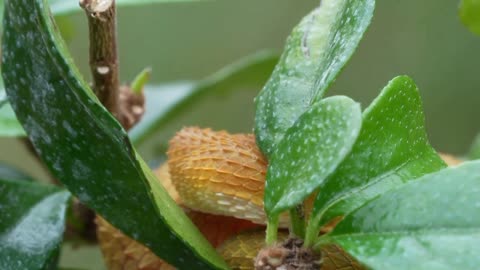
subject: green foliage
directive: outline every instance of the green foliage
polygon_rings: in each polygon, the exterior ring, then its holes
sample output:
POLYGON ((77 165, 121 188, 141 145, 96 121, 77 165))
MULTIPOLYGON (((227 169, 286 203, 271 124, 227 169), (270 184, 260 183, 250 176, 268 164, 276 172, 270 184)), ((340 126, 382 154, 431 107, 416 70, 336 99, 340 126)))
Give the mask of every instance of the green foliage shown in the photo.
POLYGON ((56 264, 65 226, 65 217, 67 204, 70 197, 69 192, 61 190, 55 187, 45 186, 35 183, 16 181, 9 181, 0 179, 0 208, 2 211, 0 222, 0 269, 56 269, 56 264))
POLYGON ((372 269, 416 269, 420 270, 443 269, 477 269, 480 264, 480 244, 480 203, 479 199, 480 189, 480 161, 466 163, 456 168, 449 168, 420 178, 401 187, 385 193, 378 198, 369 202, 347 216, 328 237, 345 248, 348 252, 372 269))
POLYGON ((468 27, 470 31, 478 35, 480 35, 480 0, 461 0, 459 10, 459 15, 463 23, 468 27))
POLYGON ((136 154, 125 132, 116 121, 101 105, 75 69, 51 18, 45 1, 37 0, 10 1, 5 2, 6 8, 3 47, 3 65, 12 68, 2 70, 8 96, 19 119, 26 130, 37 151, 55 175, 60 180, 83 202, 95 210, 115 226, 131 237, 142 242, 154 252, 175 266, 191 269, 223 269, 227 268, 223 261, 158 183, 136 154), (162 201, 162 208, 155 201, 162 201), (183 250, 180 256, 178 250, 183 250))
POLYGON ((15 114, 12 109, 10 105, 5 101, 4 105, 0 105, 0 137, 16 137, 25 136, 25 132, 21 125, 16 118, 15 114))
POLYGON ((370 22, 373 13, 375 0, 329 0, 322 1, 320 6, 303 19, 293 31, 287 41, 283 54, 272 75, 267 83, 256 99, 255 132, 259 147, 267 156, 271 156, 287 130, 314 102, 319 100, 353 53, 370 22))
POLYGON ((334 174, 321 185, 314 207, 308 230, 307 242, 312 243, 321 225, 336 217, 345 215, 376 196, 389 190, 428 173, 441 169, 446 166, 428 142, 424 125, 424 117, 419 92, 413 81, 404 75, 392 80, 366 110, 363 116, 362 130, 351 152, 345 160, 337 169, 334 174))
POLYGON ((326 177, 330 175, 350 151, 360 131, 361 125, 361 112, 360 105, 347 97, 337 96, 328 98, 316 103, 308 109, 286 133, 283 139, 278 145, 277 151, 272 155, 268 169, 265 190, 265 210, 270 219, 276 219, 280 213, 299 204, 319 186, 323 183, 326 177))

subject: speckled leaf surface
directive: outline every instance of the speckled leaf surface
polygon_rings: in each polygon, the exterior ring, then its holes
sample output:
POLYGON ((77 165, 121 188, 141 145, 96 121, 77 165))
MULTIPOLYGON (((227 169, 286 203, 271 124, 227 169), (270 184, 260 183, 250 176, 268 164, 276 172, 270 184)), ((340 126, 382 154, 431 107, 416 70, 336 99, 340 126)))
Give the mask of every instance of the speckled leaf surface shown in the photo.
POLYGON ((0 180, 0 269, 56 269, 56 264, 65 226, 67 204, 70 197, 70 193, 51 186, 45 186, 35 183, 15 181, 0 180))
POLYGON ((266 211, 270 219, 273 219, 283 211, 287 210, 300 203, 318 187, 336 168, 350 151, 359 133, 361 126, 361 112, 360 105, 347 97, 335 96, 323 100, 310 107, 287 132, 271 159, 267 173, 264 199, 266 211))
POLYGON ((60 180, 82 201, 98 212, 114 225, 128 235, 150 247, 152 251, 180 269, 227 269, 226 265, 183 213, 165 193, 159 193, 164 204, 156 205, 151 188, 155 183, 155 179, 147 178, 140 161, 131 145, 125 132, 118 123, 101 105, 78 73, 49 15, 47 2, 38 0, 6 0, 5 26, 3 41, 3 76, 8 96, 13 108, 39 154, 54 174, 60 180), (182 221, 183 227, 174 226, 182 221))
POLYGON ((259 146, 268 157, 274 152, 287 129, 291 127, 298 117, 310 107, 314 101, 321 99, 324 93, 353 53, 370 22, 373 13, 375 0, 323 0, 318 8, 305 17, 293 31, 287 40, 283 54, 270 79, 256 99, 255 132, 259 146))
POLYGON ((323 183, 317 196, 308 231, 312 234, 317 234, 320 223, 326 222, 335 217, 345 215, 381 193, 428 173, 433 172, 445 167, 444 163, 430 145, 426 135, 422 105, 418 89, 412 80, 404 75, 391 80, 381 93, 364 112, 361 132, 351 152, 337 169, 334 174, 323 183))
POLYGON ((140 154, 151 164, 157 164, 165 159, 165 153, 168 147, 168 142, 183 126, 192 126, 209 127, 215 130, 227 130, 231 132, 251 132, 254 115, 254 107, 252 101, 255 96, 268 79, 278 59, 278 55, 269 51, 263 51, 243 58, 221 69, 208 77, 197 82, 188 82, 157 86, 147 86, 146 91, 146 113, 139 124, 129 133, 140 154))
POLYGON ((464 25, 468 27, 470 31, 478 35, 480 35, 480 0, 461 0, 459 8, 459 15, 464 25))
POLYGON ((328 237, 341 245, 351 254, 372 269, 382 270, 386 269, 397 270, 403 269, 432 270, 454 269, 473 270, 478 269, 480 262, 480 161, 473 161, 454 168, 450 168, 421 177, 418 181, 411 182, 397 189, 389 191, 350 214, 341 222, 328 237))

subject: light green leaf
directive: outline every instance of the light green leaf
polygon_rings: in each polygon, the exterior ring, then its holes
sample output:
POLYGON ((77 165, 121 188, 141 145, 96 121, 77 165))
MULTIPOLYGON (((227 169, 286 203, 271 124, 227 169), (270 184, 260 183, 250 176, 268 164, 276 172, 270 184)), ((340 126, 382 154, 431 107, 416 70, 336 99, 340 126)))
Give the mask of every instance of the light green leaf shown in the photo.
POLYGON ((202 236, 182 211, 150 175, 149 169, 141 166, 142 162, 131 145, 125 132, 118 123, 100 104, 74 66, 70 57, 49 14, 47 2, 39 0, 6 0, 5 26, 3 41, 3 66, 12 67, 2 71, 7 93, 12 106, 39 154, 54 174, 60 180, 83 202, 95 210, 123 232, 146 245, 155 253, 180 269, 228 269, 223 260, 202 236), (163 205, 157 205, 154 201, 161 201, 163 205))
POLYGON ((279 143, 278 150, 273 154, 267 171, 265 193, 264 197, 265 209, 270 220, 274 220, 281 212, 289 209, 299 204, 319 186, 336 168, 349 153, 359 133, 361 126, 361 112, 360 105, 347 97, 338 96, 325 99, 311 106, 286 133, 283 140, 279 143))
POLYGON ((345 215, 357 208, 374 197, 391 189, 428 173, 433 172, 445 167, 445 164, 430 145, 425 131, 424 118, 421 100, 418 90, 413 81, 405 76, 395 77, 364 112, 362 128, 358 139, 349 155, 331 176, 320 186, 307 232, 307 242, 312 243, 317 235, 321 225, 336 217, 345 215))
POLYGON ((285 132, 314 102, 320 100, 329 86, 352 55, 369 24, 373 13, 375 0, 324 0, 319 7, 303 19, 293 31, 287 41, 284 52, 271 77, 256 99, 255 133, 259 147, 268 157, 275 151, 285 132))
POLYGON ((199 82, 188 82, 157 86, 146 86, 146 113, 141 122, 129 133, 133 141, 144 158, 151 163, 157 164, 163 160, 169 141, 174 134, 184 126, 193 125, 215 129, 225 129, 231 132, 250 132, 253 125, 254 109, 252 100, 264 84, 278 60, 278 55, 268 51, 264 51, 244 58, 222 69, 216 73, 199 82))
POLYGON ((414 269, 419 270, 443 270, 452 269, 475 270, 480 264, 480 191, 480 161, 466 163, 455 168, 450 168, 424 176, 399 188, 383 194, 378 198, 366 204, 346 217, 328 237, 339 244, 349 253, 370 268, 381 270, 387 269, 394 270, 414 269))
POLYGON ((470 31, 478 35, 480 35, 480 0, 461 0, 459 8, 459 15, 464 25, 468 27, 470 31))
MULTIPOLYGON (((52 12, 56 15, 63 15, 71 13, 76 12, 82 11, 83 10, 79 7, 78 0, 48 0, 51 6, 52 12)), ((115 1, 118 6, 133 6, 153 4, 170 3, 192 2, 207 1, 212 1, 210 0, 117 0, 115 1)))
POLYGON ((66 210, 70 193, 51 186, 45 186, 35 183, 0 180, 0 211, 1 215, 0 222, 0 269, 55 269, 57 263, 60 245, 62 240, 65 227, 65 220, 66 210))
POLYGON ((0 137, 16 137, 25 136, 25 132, 21 125, 18 121, 10 105, 5 99, 5 103, 2 105, 0 100, 0 137))

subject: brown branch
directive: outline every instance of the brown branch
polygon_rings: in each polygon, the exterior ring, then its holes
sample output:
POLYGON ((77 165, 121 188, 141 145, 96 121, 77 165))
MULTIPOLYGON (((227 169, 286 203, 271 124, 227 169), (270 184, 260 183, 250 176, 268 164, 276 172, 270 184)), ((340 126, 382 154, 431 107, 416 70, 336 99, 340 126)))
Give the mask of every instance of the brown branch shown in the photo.
POLYGON ((119 93, 120 89, 119 84, 119 73, 117 47, 116 28, 116 15, 115 0, 80 0, 80 6, 85 9, 88 18, 90 47, 90 66, 93 79, 93 89, 100 101, 113 115, 119 119, 119 93))

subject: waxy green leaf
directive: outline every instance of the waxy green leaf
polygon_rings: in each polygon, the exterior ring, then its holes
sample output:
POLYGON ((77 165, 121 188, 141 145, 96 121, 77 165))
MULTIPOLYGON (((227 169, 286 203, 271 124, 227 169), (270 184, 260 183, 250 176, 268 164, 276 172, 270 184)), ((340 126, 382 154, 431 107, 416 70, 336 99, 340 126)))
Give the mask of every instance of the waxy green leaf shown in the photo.
POLYGON ((277 150, 272 156, 267 173, 264 199, 266 212, 270 219, 275 219, 281 212, 289 209, 299 204, 319 186, 336 168, 349 153, 359 133, 361 126, 361 112, 360 105, 347 97, 335 96, 323 100, 310 107, 286 133, 277 150))
POLYGON ((424 176, 399 188, 383 194, 378 198, 366 204, 346 217, 334 230, 328 237, 335 242, 341 245, 345 250, 371 269, 382 270, 386 269, 393 270, 414 269, 419 270, 462 269, 476 270, 480 264, 480 198, 480 161, 473 161, 454 168, 450 168, 424 176))
POLYGON ((147 86, 145 90, 146 98, 146 113, 139 124, 129 132, 135 145, 144 158, 150 163, 154 160, 155 164, 164 160, 164 156, 168 146, 168 142, 174 134, 184 126, 193 125, 228 130, 232 132, 243 132, 250 131, 253 125, 254 109, 252 100, 264 84, 278 60, 277 54, 268 51, 264 51, 241 59, 223 68, 219 71, 198 82, 188 82, 157 86, 147 86))
POLYGON ((151 172, 146 167, 142 167, 142 162, 131 145, 125 132, 114 118, 100 104, 74 66, 63 42, 49 14, 47 2, 39 0, 7 0, 5 6, 3 49, 3 76, 7 93, 13 108, 39 154, 54 174, 60 180, 84 203, 92 208, 127 235, 143 243, 159 256, 180 269, 228 269, 224 262, 175 203, 158 184, 156 179, 149 176, 151 172), (161 201, 162 205, 157 205, 154 201, 161 201), (152 191, 152 186, 161 191, 152 191))
POLYGON ((470 31, 478 35, 480 35, 480 0, 461 0, 459 8, 459 15, 464 25, 468 27, 470 31))
POLYGON ((255 134, 260 148, 268 157, 274 152, 285 133, 304 112, 316 101, 320 100, 329 86, 352 55, 369 24, 373 13, 375 0, 323 0, 318 8, 305 17, 293 31, 287 41, 284 52, 271 77, 256 99, 255 134))
POLYGON ((317 235, 321 225, 336 217, 345 215, 352 211, 379 194, 426 174, 444 168, 445 164, 430 145, 426 134, 421 99, 417 88, 412 80, 404 75, 391 80, 381 93, 364 112, 361 132, 351 152, 334 173, 320 187, 321 192, 318 193, 307 232, 307 243, 312 243, 317 235))
POLYGON ((70 193, 51 186, 44 186, 39 184, 20 181, 14 181, 0 180, 0 269, 56 269, 60 245, 62 240, 65 227, 66 214, 66 210, 70 193))

